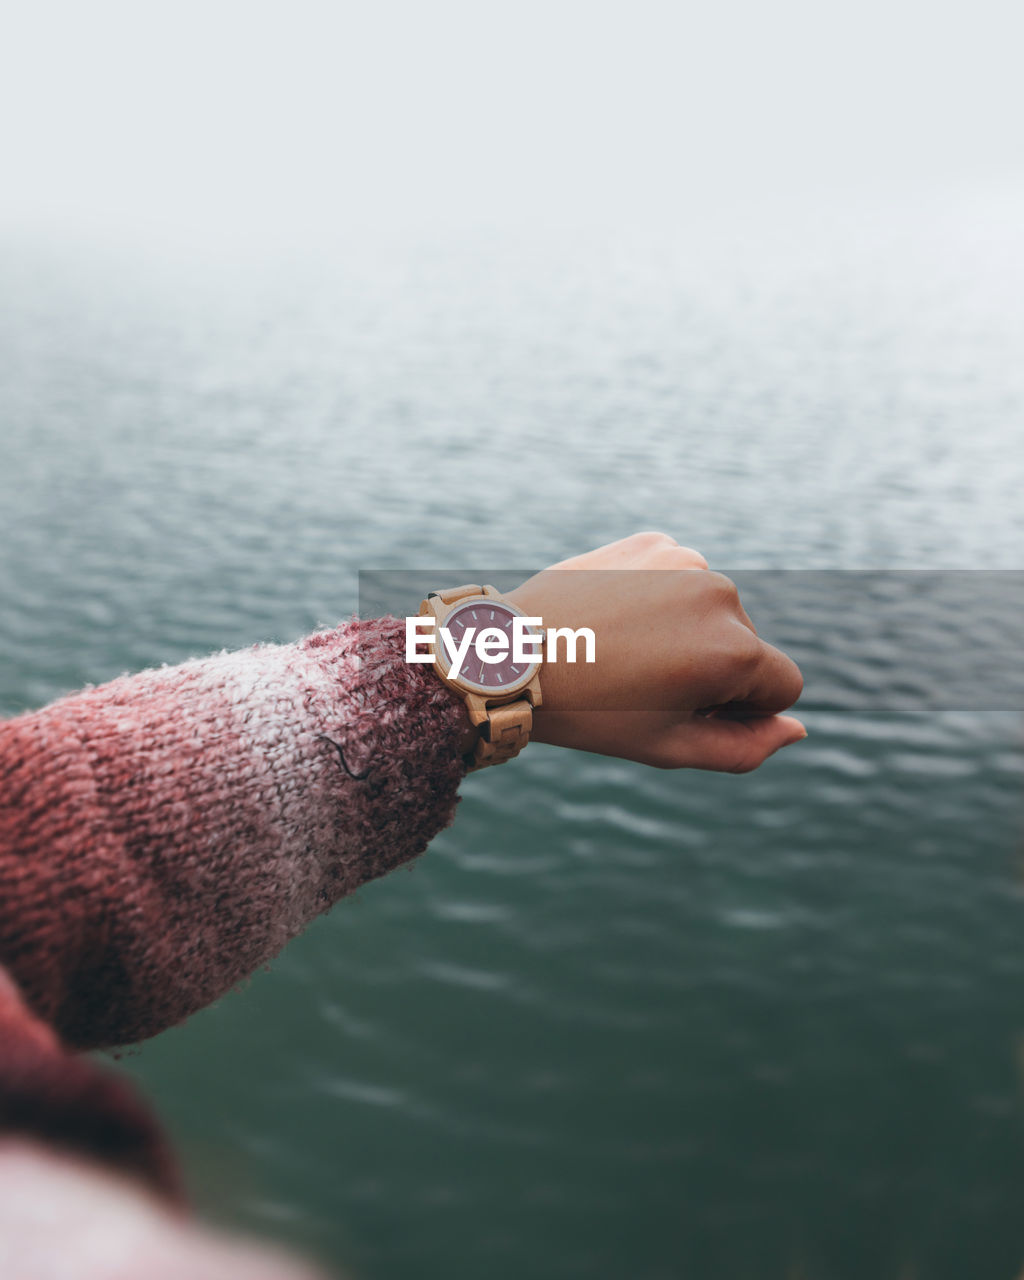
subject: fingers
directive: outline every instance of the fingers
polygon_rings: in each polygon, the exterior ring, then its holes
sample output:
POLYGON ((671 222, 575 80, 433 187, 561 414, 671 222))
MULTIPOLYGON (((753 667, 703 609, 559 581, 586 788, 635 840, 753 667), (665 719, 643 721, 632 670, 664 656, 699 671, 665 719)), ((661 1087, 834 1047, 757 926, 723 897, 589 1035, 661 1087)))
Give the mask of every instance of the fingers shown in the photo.
POLYGON ((753 716, 771 716, 790 708, 799 698, 803 690, 803 677, 797 664, 787 655, 773 646, 752 636, 746 630, 732 633, 747 637, 742 641, 733 640, 722 645, 724 666, 714 686, 714 697, 707 700, 704 707, 713 707, 715 718, 745 719, 753 716))
POLYGON ((705 640, 703 677, 692 686, 699 699, 694 705, 706 713, 708 708, 716 707, 716 714, 742 719, 755 715, 774 715, 793 705, 803 692, 803 678, 799 668, 792 658, 758 637, 752 629, 747 627, 731 605, 725 615, 709 625, 705 640))
POLYGON ((679 567, 709 570, 709 564, 705 557, 692 548, 680 546, 675 550, 680 563, 679 567))
POLYGON ((764 715, 773 715, 793 705, 799 698, 803 689, 803 677, 795 661, 780 650, 760 640, 760 658, 746 691, 733 701, 739 702, 746 711, 764 715))

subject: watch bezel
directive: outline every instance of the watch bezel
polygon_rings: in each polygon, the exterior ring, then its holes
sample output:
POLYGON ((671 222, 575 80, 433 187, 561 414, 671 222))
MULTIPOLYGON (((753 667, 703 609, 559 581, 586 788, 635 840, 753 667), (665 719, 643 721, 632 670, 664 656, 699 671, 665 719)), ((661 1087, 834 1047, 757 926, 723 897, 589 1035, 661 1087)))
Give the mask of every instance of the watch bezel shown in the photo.
MULTIPOLYGON (((498 687, 479 683, 468 679, 461 675, 454 678, 449 675, 450 665, 441 640, 440 629, 452 615, 475 604, 500 605, 514 615, 525 618, 530 615, 503 597, 494 597, 481 593, 461 598, 447 606, 443 615, 439 619, 432 635, 426 638, 429 644, 435 671, 448 686, 461 692, 478 695, 490 702, 512 700, 522 694, 523 690, 536 678, 543 664, 543 658, 538 659, 528 665, 523 674, 514 683, 498 687)), ((527 624, 526 631, 544 640, 545 633, 544 628, 527 624)))

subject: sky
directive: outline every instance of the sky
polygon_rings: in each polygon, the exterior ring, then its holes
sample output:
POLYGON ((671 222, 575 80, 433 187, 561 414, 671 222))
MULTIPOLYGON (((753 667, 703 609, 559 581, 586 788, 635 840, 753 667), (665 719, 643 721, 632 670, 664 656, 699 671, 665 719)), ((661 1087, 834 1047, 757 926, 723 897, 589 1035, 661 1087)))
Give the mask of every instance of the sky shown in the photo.
POLYGON ((25 228, 234 239, 328 235, 339 228, 372 224, 447 225, 670 221, 693 208, 763 201, 777 195, 962 189, 1022 181, 1024 106, 1019 61, 1024 25, 1020 5, 911 0, 653 2, 649 0, 518 0, 514 3, 372 0, 348 3, 182 0, 169 3, 37 0, 7 9, 0 45, 0 232, 25 228))

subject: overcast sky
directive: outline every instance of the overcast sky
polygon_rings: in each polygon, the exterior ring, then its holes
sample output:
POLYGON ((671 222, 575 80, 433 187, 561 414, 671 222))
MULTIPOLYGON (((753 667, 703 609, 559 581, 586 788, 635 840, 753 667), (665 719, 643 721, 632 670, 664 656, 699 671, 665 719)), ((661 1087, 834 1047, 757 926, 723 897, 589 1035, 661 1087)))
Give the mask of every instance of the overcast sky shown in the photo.
POLYGON ((369 222, 512 223, 664 219, 687 207, 784 192, 965 187, 1019 180, 1024 152, 1020 5, 934 0, 700 0, 700 4, 631 0, 463 2, 177 0, 173 3, 28 0, 7 12, 0 33, 0 224, 247 236, 314 231, 369 222))

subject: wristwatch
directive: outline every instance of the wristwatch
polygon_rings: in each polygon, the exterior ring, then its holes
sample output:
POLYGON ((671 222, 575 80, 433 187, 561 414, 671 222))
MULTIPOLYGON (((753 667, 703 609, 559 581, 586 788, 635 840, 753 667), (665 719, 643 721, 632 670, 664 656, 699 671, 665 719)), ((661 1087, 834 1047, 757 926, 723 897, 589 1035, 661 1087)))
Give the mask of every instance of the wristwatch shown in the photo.
MULTIPOLYGON (((466 585, 428 593, 418 609, 421 616, 432 615, 436 620, 432 635, 422 637, 422 642, 430 646, 435 671, 441 680, 464 700, 471 723, 481 729, 472 753, 466 756, 470 771, 507 761, 517 755, 529 740, 533 725, 533 709, 543 703, 540 686, 541 644, 529 642, 531 636, 543 639, 544 631, 530 624, 520 624, 525 637, 524 652, 537 657, 516 663, 513 645, 514 618, 529 616, 502 596, 492 585, 466 585), (496 661, 499 637, 492 637, 492 661, 483 661, 473 641, 466 650, 459 674, 452 676, 453 657, 442 637, 441 628, 447 628, 456 647, 462 647, 467 629, 476 637, 485 628, 496 628, 508 638, 507 651, 496 661)), ((481 648, 488 640, 481 637, 481 648)))

